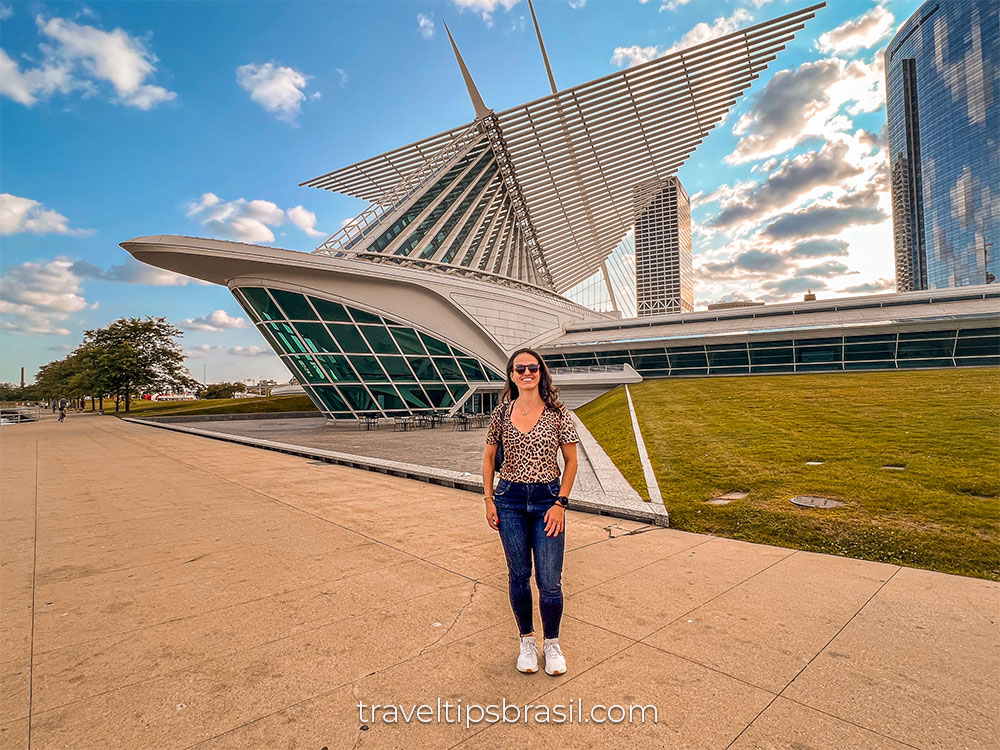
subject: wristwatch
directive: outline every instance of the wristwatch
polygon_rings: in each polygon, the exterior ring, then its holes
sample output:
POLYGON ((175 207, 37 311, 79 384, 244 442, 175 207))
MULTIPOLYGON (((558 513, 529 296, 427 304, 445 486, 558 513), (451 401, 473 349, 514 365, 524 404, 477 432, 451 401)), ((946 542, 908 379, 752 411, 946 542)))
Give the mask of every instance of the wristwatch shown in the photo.
POLYGON ((559 496, 554 502, 564 508, 568 507, 569 503, 569 498, 565 496, 559 496))

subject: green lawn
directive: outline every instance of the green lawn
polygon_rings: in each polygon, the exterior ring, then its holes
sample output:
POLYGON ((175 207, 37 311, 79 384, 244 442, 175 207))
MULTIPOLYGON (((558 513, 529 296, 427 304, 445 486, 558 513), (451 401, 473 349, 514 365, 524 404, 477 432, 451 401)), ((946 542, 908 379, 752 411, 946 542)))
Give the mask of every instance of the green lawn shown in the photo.
MULTIPOLYGON (((673 528, 1000 580, 1000 371, 978 368, 957 370, 649 380, 630 388, 643 435, 673 528), (836 510, 799 509, 788 502, 794 494, 824 495, 847 503, 836 510), (731 490, 749 491, 748 499, 721 506, 706 505, 705 500, 731 490), (883 470, 886 464, 905 465, 904 471, 883 470), (821 466, 807 466, 806 461, 823 461, 821 466)), ((636 489, 645 490, 634 444, 621 434, 629 421, 622 387, 579 409, 578 414, 636 489)))
POLYGON ((163 401, 157 402, 138 399, 132 401, 130 412, 126 415, 123 404, 119 413, 114 413, 114 400, 105 400, 105 413, 121 417, 176 416, 187 416, 221 414, 265 413, 274 412, 316 411, 315 407, 306 395, 289 395, 266 398, 240 398, 185 401, 163 401))

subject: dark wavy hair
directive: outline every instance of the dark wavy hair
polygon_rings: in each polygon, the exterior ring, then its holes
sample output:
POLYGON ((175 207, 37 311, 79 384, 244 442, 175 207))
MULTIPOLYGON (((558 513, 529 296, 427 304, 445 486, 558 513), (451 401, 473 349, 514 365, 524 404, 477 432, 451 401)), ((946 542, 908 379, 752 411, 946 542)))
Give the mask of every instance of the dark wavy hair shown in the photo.
POLYGON ((520 348, 511 355, 506 365, 506 383, 501 397, 501 401, 512 401, 518 397, 519 390, 511 378, 514 368, 514 360, 521 354, 529 354, 535 358, 539 365, 539 394, 547 408, 560 409, 563 405, 558 396, 558 388, 553 385, 551 375, 544 361, 538 352, 529 348, 520 348))

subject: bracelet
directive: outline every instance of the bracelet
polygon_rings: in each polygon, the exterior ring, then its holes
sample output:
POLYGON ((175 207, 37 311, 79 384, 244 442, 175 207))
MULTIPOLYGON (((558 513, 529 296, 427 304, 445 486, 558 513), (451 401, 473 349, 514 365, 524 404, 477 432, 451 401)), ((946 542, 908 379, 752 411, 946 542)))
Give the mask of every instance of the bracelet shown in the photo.
POLYGON ((491 495, 485 495, 484 498, 484 500, 493 500, 495 496, 491 495))

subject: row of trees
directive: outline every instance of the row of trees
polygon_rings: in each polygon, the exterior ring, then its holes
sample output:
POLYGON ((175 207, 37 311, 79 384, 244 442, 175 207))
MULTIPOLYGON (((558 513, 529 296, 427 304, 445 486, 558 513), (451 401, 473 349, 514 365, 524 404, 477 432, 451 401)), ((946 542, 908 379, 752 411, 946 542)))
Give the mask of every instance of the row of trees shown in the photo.
POLYGON ((83 342, 66 358, 48 363, 40 368, 35 383, 22 389, 6 384, 0 385, 0 400, 44 400, 91 397, 98 400, 102 410, 104 397, 114 397, 116 412, 123 408, 128 413, 133 397, 146 392, 162 392, 186 390, 198 386, 183 363, 184 356, 176 339, 184 334, 164 318, 146 318, 121 318, 102 328, 86 331, 83 342))

